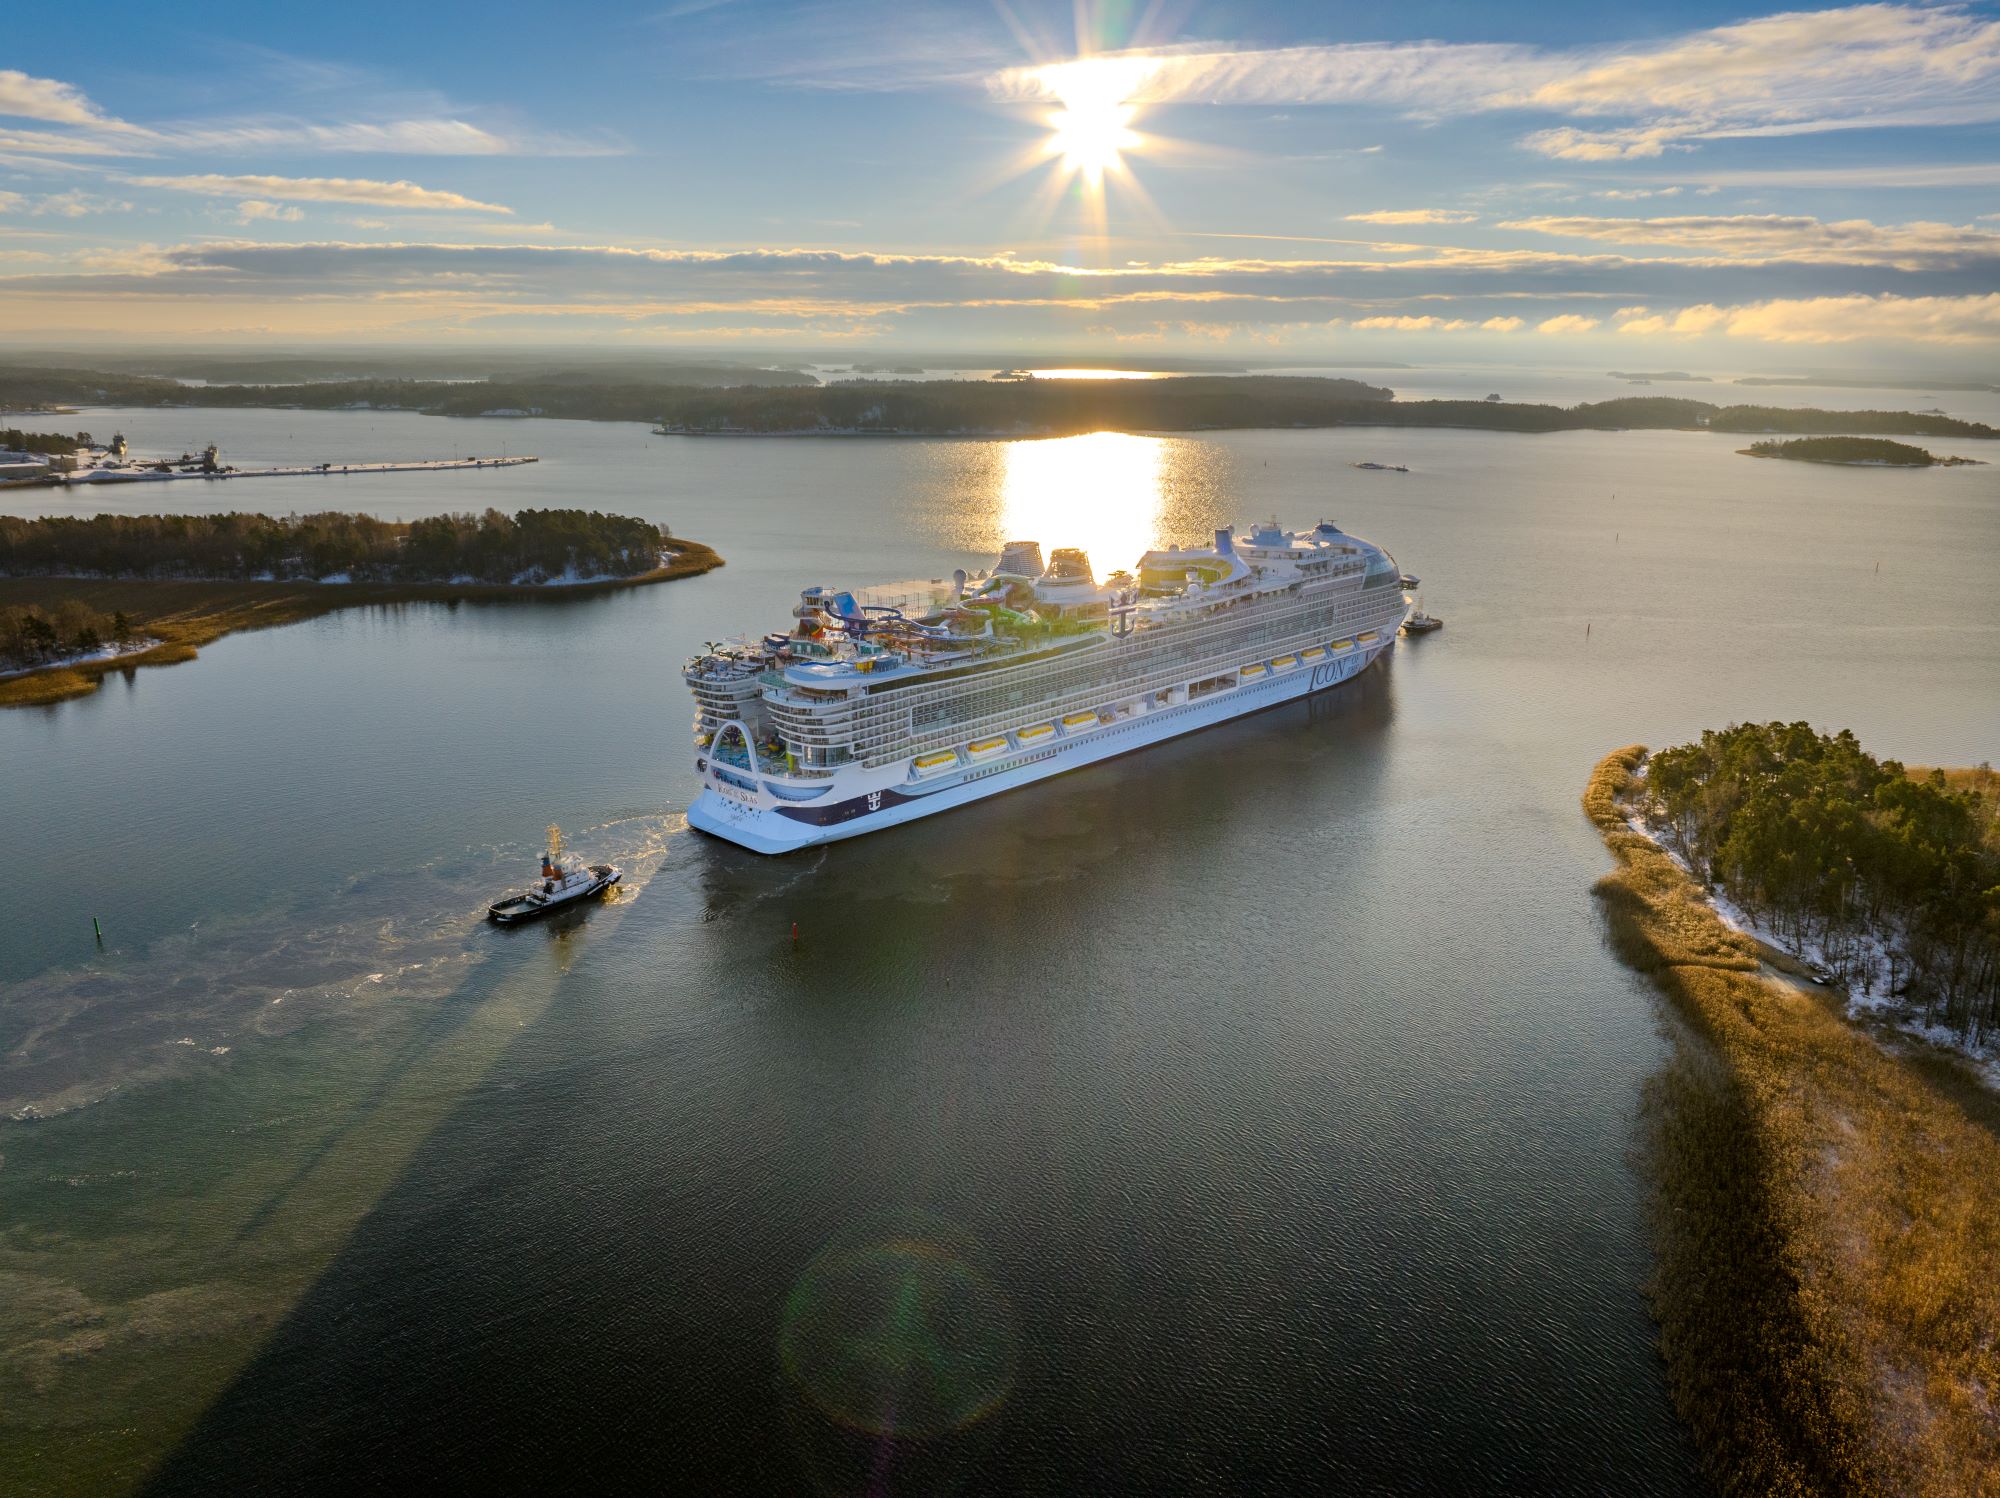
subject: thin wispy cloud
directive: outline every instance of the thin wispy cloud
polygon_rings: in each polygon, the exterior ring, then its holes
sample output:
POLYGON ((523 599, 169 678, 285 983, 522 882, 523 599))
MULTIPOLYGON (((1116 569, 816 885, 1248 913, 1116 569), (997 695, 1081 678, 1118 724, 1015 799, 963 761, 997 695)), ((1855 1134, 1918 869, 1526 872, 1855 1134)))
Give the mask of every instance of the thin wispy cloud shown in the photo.
MULTIPOLYGON (((262 151, 457 156, 574 156, 616 154, 625 147, 604 132, 580 135, 483 124, 453 114, 397 115, 323 121, 280 116, 253 116, 139 123, 115 117, 69 83, 0 69, 0 119, 20 119, 63 128, 0 128, 0 151, 56 158, 133 158, 205 153, 240 155, 262 151)), ((306 66, 287 59, 294 69, 306 66)))
POLYGON ((258 222, 300 222, 305 218, 304 210, 295 206, 278 204, 259 200, 247 200, 237 204, 236 221, 245 226, 258 222))
POLYGON ((1398 225, 1458 225, 1473 222, 1480 216, 1476 213, 1463 210, 1433 209, 1413 209, 1409 210, 1379 210, 1345 215, 1348 221, 1391 226, 1398 225))
MULTIPOLYGON (((1153 55, 1133 98, 1140 103, 1205 103, 1231 105, 1376 104, 1429 119, 1500 111, 1626 123, 1553 126, 1528 133, 1521 144, 1550 157, 1583 161, 1654 157, 1716 138, 1858 128, 1983 123, 2000 119, 2000 23, 1959 5, 1868 4, 1824 11, 1785 13, 1704 30, 1641 47, 1549 50, 1512 44, 1432 42, 1343 44, 1263 50, 1172 50, 1153 55)), ((988 90, 1003 101, 1049 97, 1046 69, 1020 66, 993 75, 988 90)))
POLYGON ((1889 226, 1859 219, 1828 222, 1807 216, 1767 214, 1630 218, 1575 216, 1544 216, 1503 222, 1499 228, 1626 245, 1673 246, 1748 258, 1775 258, 1893 265, 1912 270, 2000 261, 2000 232, 1928 221, 1889 226))
POLYGON ((216 198, 248 196, 296 202, 325 202, 409 209, 467 211, 512 215, 512 208, 480 201, 455 192, 422 187, 412 182, 346 178, 297 178, 263 175, 198 174, 181 176, 135 176, 123 179, 136 186, 199 194, 216 198))

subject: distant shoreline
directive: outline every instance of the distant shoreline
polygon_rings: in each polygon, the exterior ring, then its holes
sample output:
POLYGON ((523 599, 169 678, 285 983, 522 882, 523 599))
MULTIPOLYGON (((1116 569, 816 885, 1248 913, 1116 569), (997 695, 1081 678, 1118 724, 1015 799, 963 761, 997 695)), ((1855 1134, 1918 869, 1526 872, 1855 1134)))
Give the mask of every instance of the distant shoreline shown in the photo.
POLYGON ((670 435, 952 436, 992 440, 1074 435, 1100 431, 1167 433, 1360 427, 1451 428, 1539 433, 1564 430, 1713 430, 1742 434, 2000 437, 1994 427, 1937 413, 1722 404, 1663 394, 1626 396, 1571 406, 1470 399, 1396 400, 1394 390, 1343 377, 1183 375, 1141 380, 855 381, 825 385, 652 385, 511 380, 463 383, 359 379, 302 386, 183 386, 171 381, 70 370, 0 371, 0 402, 191 409, 278 409, 408 413, 443 416, 635 421, 670 435))
POLYGON ((656 569, 632 575, 538 584, 423 582, 341 582, 216 579, 139 579, 44 575, 0 575, 0 607, 29 604, 52 608, 72 599, 104 612, 121 611, 130 616, 139 632, 157 642, 143 650, 72 664, 50 664, 0 679, 0 708, 42 706, 93 693, 108 674, 193 660, 201 647, 232 633, 286 625, 348 608, 406 603, 497 602, 551 604, 700 575, 724 565, 724 558, 702 543, 675 537, 671 544, 672 559, 656 569))

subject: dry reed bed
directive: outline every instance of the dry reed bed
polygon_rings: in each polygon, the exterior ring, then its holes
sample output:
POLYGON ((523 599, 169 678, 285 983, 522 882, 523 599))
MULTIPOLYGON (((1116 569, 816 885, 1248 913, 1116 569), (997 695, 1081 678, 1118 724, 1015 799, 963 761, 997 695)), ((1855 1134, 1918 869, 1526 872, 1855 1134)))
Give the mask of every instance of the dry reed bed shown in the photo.
POLYGON ((192 660, 200 647, 228 634, 297 622, 345 608, 414 602, 501 601, 557 606, 577 598, 696 575, 723 565, 723 558, 702 543, 675 539, 673 559, 667 565, 642 574, 559 587, 518 587, 501 584, 399 583, 324 584, 311 582, 199 581, 0 577, 0 604, 37 604, 49 609, 72 597, 104 613, 123 611, 132 619, 135 632, 162 642, 151 649, 109 660, 43 670, 0 680, 0 708, 45 705, 93 692, 107 674, 192 660))
POLYGON ((1634 745, 1608 756, 1594 771, 1583 804, 1618 863, 1595 887, 1619 953, 1658 984, 1686 1024, 1669 1065, 1648 1089, 1646 1152, 1655 1180, 1656 1273, 1649 1287, 1674 1400, 1718 1485, 1727 1493, 2000 1495, 2000 1139, 1930 1081, 1805 993, 1760 977, 1755 945, 1721 921, 1685 870, 1628 825, 1621 803, 1646 752, 1634 745))

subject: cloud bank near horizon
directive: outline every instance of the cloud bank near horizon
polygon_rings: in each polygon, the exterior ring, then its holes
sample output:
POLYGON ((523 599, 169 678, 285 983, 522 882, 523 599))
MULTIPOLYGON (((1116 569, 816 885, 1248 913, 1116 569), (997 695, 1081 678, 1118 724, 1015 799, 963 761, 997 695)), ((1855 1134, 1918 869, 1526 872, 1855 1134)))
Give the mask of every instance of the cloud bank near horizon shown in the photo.
MULTIPOLYGON (((1853 227, 1811 223, 1768 231, 1770 256, 1642 256, 1550 250, 1391 246, 1379 257, 1286 260, 1214 256, 1096 268, 1031 257, 893 254, 794 248, 705 251, 562 245, 220 241, 108 254, 85 270, 0 276, 0 298, 29 331, 55 331, 34 310, 62 319, 78 304, 118 308, 127 322, 232 317, 249 308, 288 326, 427 333, 515 328, 593 330, 661 340, 984 342, 1016 337, 1314 346, 1357 333, 1458 333, 1488 336, 1724 337, 1787 344, 1883 340, 1919 345, 1967 345, 2000 336, 2000 236, 1971 228, 1952 231, 1958 290, 1937 292, 1934 261, 1921 282, 1864 239, 1860 259, 1788 257, 1786 235, 1812 242, 1815 232, 1853 227)), ((1591 233, 1611 220, 1531 225, 1540 232, 1591 233)), ((283 216, 244 205, 244 218, 283 216)), ((1669 219, 1644 232, 1673 233, 1669 219)))

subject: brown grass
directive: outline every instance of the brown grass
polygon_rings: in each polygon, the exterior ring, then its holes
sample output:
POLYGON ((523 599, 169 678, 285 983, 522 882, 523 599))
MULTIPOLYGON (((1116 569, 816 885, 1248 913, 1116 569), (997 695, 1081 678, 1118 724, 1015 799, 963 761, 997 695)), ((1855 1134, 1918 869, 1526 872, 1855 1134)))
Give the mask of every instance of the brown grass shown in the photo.
POLYGON ((1648 840, 1630 831, 1618 803, 1645 751, 1637 745, 1609 756, 1594 771, 1583 804, 1619 863, 1596 887, 1617 949, 1658 984, 1684 1022, 1673 1060, 1648 1091, 1646 1152, 1654 1175, 1658 1266, 1650 1289, 1673 1396, 1719 1486, 1729 1493, 2000 1494, 2000 1146, 1992 1110, 1968 1107, 1963 1091, 1888 1052, 1810 996, 1757 975, 1752 946, 1706 907, 1697 884, 1648 840))
POLYGON ((702 543, 676 539, 673 561, 649 573, 553 589, 490 584, 328 584, 293 582, 102 580, 35 577, 0 577, 0 606, 37 604, 50 609, 71 598, 105 613, 126 612, 139 634, 160 640, 159 646, 117 660, 43 670, 0 680, 0 708, 44 705, 93 692, 108 673, 194 660, 200 647, 231 633, 289 624, 349 607, 422 601, 501 600, 556 607, 575 598, 697 575, 723 565, 723 558, 702 543))

